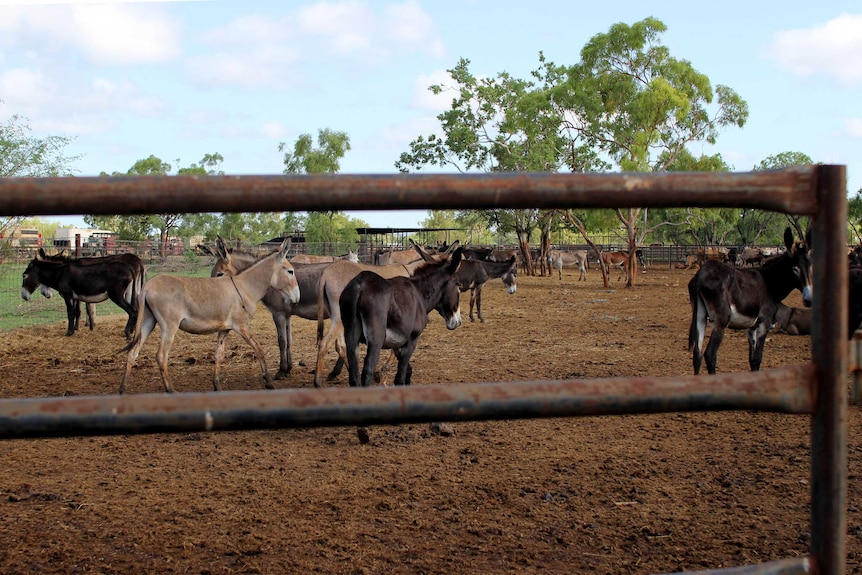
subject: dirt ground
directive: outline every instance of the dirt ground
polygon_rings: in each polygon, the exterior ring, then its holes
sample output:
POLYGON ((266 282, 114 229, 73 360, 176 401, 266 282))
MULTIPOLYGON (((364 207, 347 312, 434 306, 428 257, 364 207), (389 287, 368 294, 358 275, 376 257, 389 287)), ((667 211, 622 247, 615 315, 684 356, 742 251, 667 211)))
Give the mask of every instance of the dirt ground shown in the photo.
MULTIPOLYGON (((181 434, 3 441, 0 446, 0 567, 2 573, 249 573, 440 574, 465 573, 652 573, 719 568, 806 555, 809 547, 809 418, 746 411, 450 424, 443 434, 428 425, 370 427, 370 443, 360 445, 355 428, 181 434)), ((584 283, 570 269, 558 278, 520 278, 517 294, 508 295, 499 280, 485 287, 485 324, 468 322, 450 333, 435 313, 414 357, 414 385, 486 381, 688 374, 692 364, 685 345, 690 311, 685 287, 692 271, 655 269, 641 275, 637 289, 604 289, 595 269, 584 283)), ((0 397, 115 394, 121 377, 122 316, 100 317, 96 330, 66 338, 61 323, 0 334, 0 397)), ((178 391, 210 391, 214 337, 180 334, 171 354, 170 371, 178 391)), ((861 444, 859 408, 850 406, 847 572, 862 573, 862 492, 859 487, 861 444)), ((236 334, 230 338, 226 376, 229 389, 257 389, 262 384, 251 352, 236 334)), ((279 387, 310 386, 315 324, 294 319, 295 373, 279 387)), ((764 368, 808 361, 809 338, 773 333, 766 346, 764 368)), ((131 376, 130 394, 161 391, 155 361, 156 338, 150 338, 131 376)), ((719 352, 719 371, 747 370, 745 333, 731 332, 719 352)), ((272 370, 278 361, 270 314, 261 309, 253 321, 272 370)), ((332 385, 347 386, 345 376, 332 385)))

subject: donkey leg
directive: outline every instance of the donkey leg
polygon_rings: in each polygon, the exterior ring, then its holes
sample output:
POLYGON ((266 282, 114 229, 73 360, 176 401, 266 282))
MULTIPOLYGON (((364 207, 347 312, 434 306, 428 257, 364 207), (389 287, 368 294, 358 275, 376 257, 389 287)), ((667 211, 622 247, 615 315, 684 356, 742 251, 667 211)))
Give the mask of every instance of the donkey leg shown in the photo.
POLYGON ((380 368, 375 374, 374 378, 377 383, 384 386, 388 386, 388 376, 390 369, 390 365, 395 358, 397 362, 397 354, 393 348, 380 368))
POLYGON ((350 387, 357 387, 360 383, 359 358, 359 346, 360 332, 357 330, 352 330, 349 332, 345 330, 346 349, 348 372, 348 381, 350 387))
POLYGON ((717 356, 718 350, 722 342, 725 330, 725 326, 714 322, 712 332, 710 336, 709 342, 706 348, 704 355, 706 362, 708 374, 716 374, 717 356))
MULTIPOLYGON (((473 310, 476 304, 477 296, 477 292, 476 287, 470 288, 469 318, 471 322, 475 322, 473 310)), ((478 305, 477 307, 477 313, 478 311, 478 305)))
POLYGON ((345 340, 343 331, 335 340, 335 350, 338 356, 336 362, 331 371, 327 376, 327 381, 334 381, 339 376, 343 369, 343 368, 347 361, 346 348, 345 340))
POLYGON ((66 304, 67 316, 67 329, 66 336, 72 336, 78 328, 78 319, 80 312, 79 302, 69 297, 63 296, 66 304))
POLYGON ((263 377, 265 382, 263 386, 267 389, 276 389, 273 380, 268 371, 264 351, 251 332, 248 326, 241 326, 238 332, 243 338, 253 349, 258 359, 263 377))
POLYGON ((476 306, 477 314, 481 323, 485 322, 482 312, 481 306, 482 302, 482 291, 483 285, 477 286, 476 291, 476 306))
POLYGON ((418 342, 418 338, 412 338, 402 347, 395 352, 398 359, 398 366, 394 380, 394 385, 410 385, 412 373, 412 368, 410 365, 410 360, 414 352, 418 342))
POLYGON ((369 343, 367 347, 367 351, 362 370, 360 383, 362 387, 367 387, 372 385, 373 381, 374 371, 379 360, 381 349, 379 345, 369 343))
POLYGON ((323 371, 323 367, 326 354, 333 346, 341 328, 340 315, 337 324, 335 319, 331 320, 330 328, 326 333, 324 337, 318 339, 316 367, 314 373, 313 383, 315 387, 320 387, 321 375, 323 371))
MULTIPOLYGON (((95 314, 96 316, 95 308, 95 304, 91 303, 86 303, 85 306, 87 317, 87 321, 90 331, 94 330, 95 324, 95 314)), ((134 325, 133 323, 132 329, 133 331, 134 325)))
POLYGON ((280 311, 272 311, 272 316, 276 329, 279 352, 279 368, 275 375, 274 379, 278 380, 286 378, 290 373, 292 369, 291 345, 292 339, 290 317, 280 311))
POLYGON ((169 353, 173 343, 176 333, 177 327, 171 326, 166 329, 164 325, 159 325, 162 329, 161 338, 156 357, 157 363, 160 373, 165 391, 172 394, 174 390, 169 382, 167 374, 168 360, 169 353))
POLYGON ((220 367, 223 360, 225 348, 226 340, 229 333, 229 330, 218 331, 214 359, 215 365, 213 379, 213 387, 215 391, 219 391, 221 382, 220 375, 220 367))
POLYGON ((767 322, 763 322, 754 328, 748 330, 749 350, 749 363, 751 371, 759 371, 761 366, 766 336, 768 332, 768 326, 767 322))
POLYGON ((146 310, 142 319, 141 330, 136 340, 133 341, 127 355, 126 366, 122 378, 119 390, 119 394, 125 393, 127 382, 132 368, 140 352, 142 346, 154 328, 156 323, 154 316, 150 313, 149 308, 145 308, 146 310))

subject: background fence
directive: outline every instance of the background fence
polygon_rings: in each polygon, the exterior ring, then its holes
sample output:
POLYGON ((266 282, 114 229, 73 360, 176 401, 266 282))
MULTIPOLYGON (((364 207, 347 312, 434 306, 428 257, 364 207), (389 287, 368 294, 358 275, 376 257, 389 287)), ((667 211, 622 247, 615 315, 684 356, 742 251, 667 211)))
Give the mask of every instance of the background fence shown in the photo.
MULTIPOLYGON (((65 305, 61 297, 46 298, 39 293, 35 293, 28 302, 21 298, 22 274, 28 263, 37 254, 37 247, 7 247, 0 249, 0 330, 66 321, 65 305)), ((216 259, 197 246, 174 247, 169 255, 161 257, 149 242, 119 242, 100 255, 131 252, 141 257, 147 269, 147 277, 162 273, 207 277, 216 259)), ((672 266, 685 260, 686 256, 693 253, 696 247, 676 245, 672 246, 647 246, 642 249, 648 266, 672 266)), ((307 242, 294 244, 291 253, 328 254, 345 254, 349 246, 345 245, 307 242)), ((109 300, 96 307, 98 315, 123 314, 122 310, 109 300)), ((259 251, 262 256, 273 248, 267 245, 250 246, 229 242, 234 247, 238 246, 247 251, 259 251)), ((369 250, 360 250, 360 260, 369 263, 373 262, 373 253, 369 250)), ((625 249, 623 244, 605 244, 599 246, 604 250, 609 251, 625 249)), ((586 245, 553 246, 564 250, 589 249, 586 245)), ((46 251, 50 254, 56 252, 56 248, 47 246, 46 251)), ((86 256, 95 255, 88 252, 83 252, 86 256)))

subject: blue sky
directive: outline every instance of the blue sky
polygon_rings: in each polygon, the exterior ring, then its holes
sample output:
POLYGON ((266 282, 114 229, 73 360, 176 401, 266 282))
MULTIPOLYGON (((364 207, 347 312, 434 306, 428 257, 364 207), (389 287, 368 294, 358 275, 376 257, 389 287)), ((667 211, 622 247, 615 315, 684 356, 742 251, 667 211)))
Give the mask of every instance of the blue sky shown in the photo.
MULTIPOLYGON (((448 106, 448 98, 432 98, 426 87, 449 79, 445 71, 463 57, 471 60, 472 73, 490 77, 504 71, 525 79, 537 65, 540 51, 557 64, 574 64, 584 43, 616 22, 632 23, 653 15, 669 27, 661 39, 675 57, 686 59, 715 83, 731 86, 750 104, 750 117, 744 129, 728 129, 703 153, 720 153, 737 170, 748 170, 768 156, 785 151, 803 151, 816 161, 847 164, 851 194, 862 186, 862 4, 856 1, 692 3, 688 1, 616 2, 449 0, 242 1, 100 2, 0 0, 0 122, 16 113, 27 118, 35 135, 63 135, 75 138, 67 152, 83 156, 74 166, 81 176, 129 169, 136 160, 155 155, 177 167, 197 162, 207 153, 221 153, 227 174, 279 174, 283 168, 278 142, 293 143, 299 135, 327 128, 348 133, 353 148, 342 161, 342 173, 393 173, 395 160, 414 138, 437 130, 435 116, 448 106)), ((425 212, 356 212, 372 226, 416 226, 425 212)))

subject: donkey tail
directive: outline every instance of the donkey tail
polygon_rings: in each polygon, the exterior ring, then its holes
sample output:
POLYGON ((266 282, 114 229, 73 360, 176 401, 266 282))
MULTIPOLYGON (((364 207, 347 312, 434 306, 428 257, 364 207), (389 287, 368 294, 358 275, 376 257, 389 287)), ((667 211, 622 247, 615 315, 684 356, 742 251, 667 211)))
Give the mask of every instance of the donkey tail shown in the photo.
POLYGON ((146 269, 142 263, 141 266, 136 271, 132 285, 132 300, 131 305, 135 306, 136 310, 140 310, 140 296, 143 290, 146 274, 146 269))
POLYGON ((118 353, 127 353, 140 342, 141 338, 142 326, 147 304, 146 303, 146 292, 142 289, 141 289, 135 301, 137 302, 137 313, 133 335, 130 340, 118 353))
POLYGON ((689 332, 688 343, 688 351, 692 352, 700 346, 700 336, 698 330, 698 318, 699 306, 703 305, 700 299, 697 288, 695 285, 695 280, 693 279, 688 286, 692 315, 689 332))

